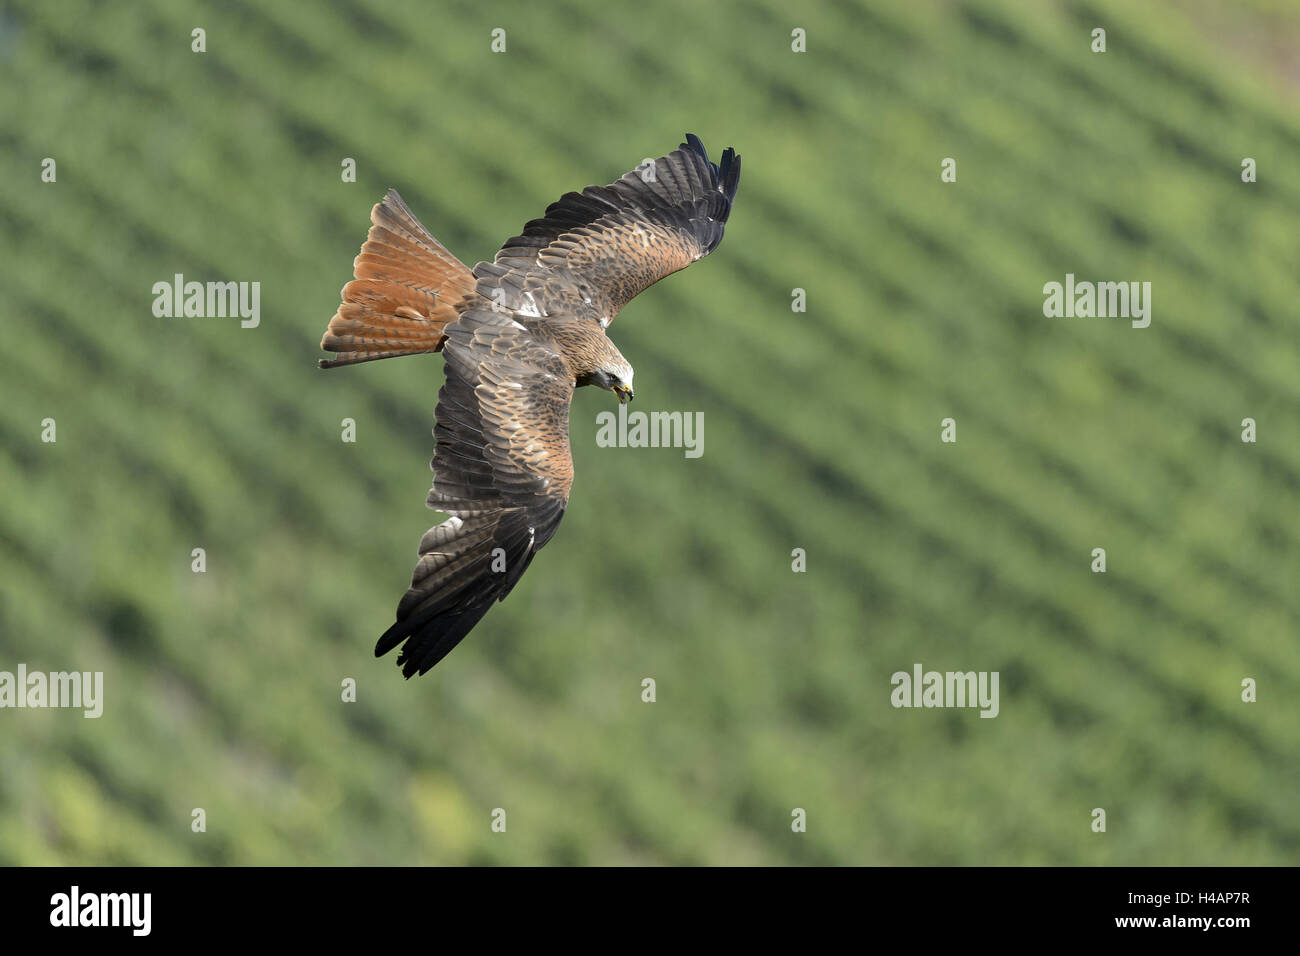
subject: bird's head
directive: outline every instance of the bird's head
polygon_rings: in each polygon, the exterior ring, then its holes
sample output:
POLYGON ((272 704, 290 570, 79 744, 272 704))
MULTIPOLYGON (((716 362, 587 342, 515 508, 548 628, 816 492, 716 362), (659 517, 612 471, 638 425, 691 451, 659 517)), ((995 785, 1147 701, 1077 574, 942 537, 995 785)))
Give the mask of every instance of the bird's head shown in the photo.
POLYGON ((633 388, 634 371, 626 361, 613 363, 597 368, 583 384, 593 384, 610 391, 614 393, 621 404, 631 401, 634 397, 633 388))
POLYGON ((582 348, 584 363, 588 370, 578 375, 576 381, 577 386, 594 385, 613 392, 621 405, 633 399, 633 368, 610 339, 603 334, 587 336, 582 348))
POLYGON ((621 405, 633 399, 633 368, 610 339, 600 332, 584 328, 585 336, 574 350, 583 368, 576 377, 576 386, 594 385, 614 393, 621 405))

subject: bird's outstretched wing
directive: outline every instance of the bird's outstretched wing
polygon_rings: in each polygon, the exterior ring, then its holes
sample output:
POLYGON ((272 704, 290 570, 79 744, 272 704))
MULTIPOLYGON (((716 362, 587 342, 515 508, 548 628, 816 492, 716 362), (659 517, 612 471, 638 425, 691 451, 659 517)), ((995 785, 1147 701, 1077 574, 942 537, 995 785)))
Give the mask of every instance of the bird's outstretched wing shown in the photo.
POLYGON ((479 293, 500 307, 535 315, 562 313, 590 317, 605 327, 625 304, 647 287, 710 253, 720 244, 739 181, 741 160, 730 147, 723 152, 720 165, 711 164, 700 138, 688 133, 686 142, 665 156, 637 167, 607 186, 588 186, 581 192, 569 192, 548 207, 544 216, 526 223, 522 234, 507 241, 491 263, 481 262, 475 269, 479 293))
POLYGON ((406 677, 429 670, 459 643, 496 601, 505 599, 538 551, 552 537, 565 510, 573 477, 568 431, 573 382, 558 352, 504 312, 468 310, 446 329, 446 379, 436 409, 434 480, 427 504, 451 516, 424 534, 411 586, 399 604, 396 623, 377 641, 376 657, 407 641, 398 660, 406 677))

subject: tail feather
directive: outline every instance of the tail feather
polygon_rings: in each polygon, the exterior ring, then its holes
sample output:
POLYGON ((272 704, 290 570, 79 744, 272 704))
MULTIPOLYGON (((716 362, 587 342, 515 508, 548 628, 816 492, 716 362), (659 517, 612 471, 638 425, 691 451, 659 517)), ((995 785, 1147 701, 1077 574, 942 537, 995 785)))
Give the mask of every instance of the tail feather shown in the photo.
POLYGON ((443 330, 476 295, 473 273, 424 229, 395 190, 391 190, 372 210, 369 235, 354 263, 355 279, 342 288, 342 303, 321 340, 321 349, 337 353, 339 357, 318 362, 323 369, 397 356, 439 351, 445 339, 443 330))

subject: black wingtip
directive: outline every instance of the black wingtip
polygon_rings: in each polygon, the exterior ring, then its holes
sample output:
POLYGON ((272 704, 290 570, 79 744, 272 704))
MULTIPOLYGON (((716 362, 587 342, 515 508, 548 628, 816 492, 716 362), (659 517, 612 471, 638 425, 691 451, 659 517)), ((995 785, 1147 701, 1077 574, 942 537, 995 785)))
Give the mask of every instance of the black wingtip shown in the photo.
POLYGON ((720 188, 730 203, 734 198, 738 188, 741 165, 741 157, 730 146, 722 153, 720 173, 720 188))
POLYGON ((480 604, 453 611, 435 607, 413 616, 395 622, 378 640, 375 647, 375 657, 382 657, 400 644, 404 645, 396 661, 406 679, 425 674, 450 653, 485 615, 495 601, 490 599, 480 604))
POLYGON ((404 622, 398 621, 380 636, 376 644, 374 653, 376 658, 382 657, 403 641, 410 633, 409 621, 403 626, 404 622))
POLYGON ((693 151, 707 162, 717 180, 718 189, 726 196, 729 203, 733 200, 737 191, 740 175, 741 158, 732 147, 725 148, 722 154, 720 166, 711 162, 704 144, 696 134, 686 132, 684 141, 678 148, 693 151))

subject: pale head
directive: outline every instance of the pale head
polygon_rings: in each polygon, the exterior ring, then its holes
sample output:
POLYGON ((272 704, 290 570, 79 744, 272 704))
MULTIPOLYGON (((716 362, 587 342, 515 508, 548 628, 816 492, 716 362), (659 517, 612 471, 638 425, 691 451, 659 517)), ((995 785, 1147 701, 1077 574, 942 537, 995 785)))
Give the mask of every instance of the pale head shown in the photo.
POLYGON ((631 401, 634 396, 633 389, 634 369, 612 342, 602 334, 599 341, 598 352, 591 370, 577 376, 577 386, 594 385, 613 392, 621 404, 631 401))

